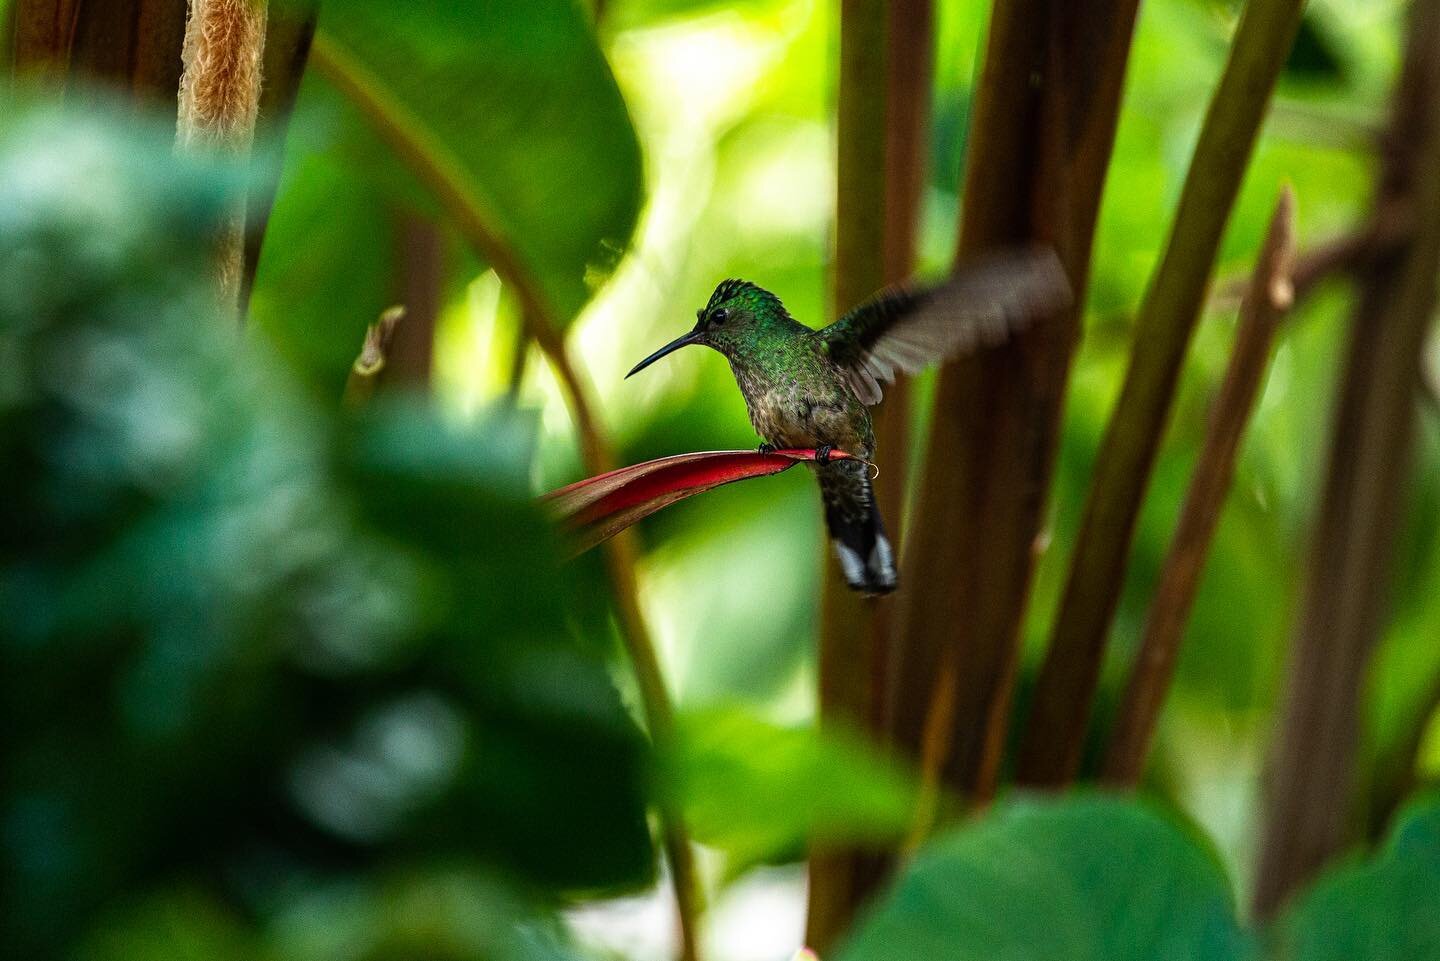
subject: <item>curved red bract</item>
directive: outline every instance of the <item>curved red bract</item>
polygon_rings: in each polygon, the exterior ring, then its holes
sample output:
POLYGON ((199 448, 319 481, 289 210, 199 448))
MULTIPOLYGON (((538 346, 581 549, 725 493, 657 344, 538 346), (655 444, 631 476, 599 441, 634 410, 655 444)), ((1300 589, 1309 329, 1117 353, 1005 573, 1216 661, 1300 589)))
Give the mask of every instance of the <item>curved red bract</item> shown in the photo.
MULTIPOLYGON (((801 462, 816 460, 814 449, 788 449, 765 454, 757 451, 712 451, 676 455, 622 468, 576 482, 543 496, 568 528, 578 537, 580 551, 589 549, 669 504, 724 484, 780 473, 801 462)), ((855 459, 844 451, 832 451, 830 459, 855 459)))

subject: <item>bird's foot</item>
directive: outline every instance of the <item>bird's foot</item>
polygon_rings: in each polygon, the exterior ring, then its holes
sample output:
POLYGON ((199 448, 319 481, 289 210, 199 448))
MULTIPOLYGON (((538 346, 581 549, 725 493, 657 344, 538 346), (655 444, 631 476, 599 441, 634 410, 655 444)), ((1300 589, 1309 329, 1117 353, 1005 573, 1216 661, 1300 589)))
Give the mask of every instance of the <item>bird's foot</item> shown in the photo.
POLYGON ((834 449, 832 445, 821 445, 815 449, 815 462, 822 465, 826 464, 830 461, 832 453, 834 449))
POLYGON ((774 454, 776 450, 776 446, 766 443, 761 443, 758 447, 758 452, 762 455, 767 455, 774 454))

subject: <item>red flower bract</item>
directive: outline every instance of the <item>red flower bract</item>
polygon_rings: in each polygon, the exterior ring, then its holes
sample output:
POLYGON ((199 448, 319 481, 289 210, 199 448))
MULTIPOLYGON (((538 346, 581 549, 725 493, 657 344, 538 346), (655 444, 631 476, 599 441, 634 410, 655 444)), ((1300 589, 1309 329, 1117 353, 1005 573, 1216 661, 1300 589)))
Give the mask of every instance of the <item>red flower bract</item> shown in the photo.
MULTIPOLYGON (((754 451, 711 451, 675 455, 622 468, 576 482, 544 495, 568 529, 578 537, 578 551, 585 551, 662 508, 683 499, 724 484, 780 473, 801 462, 815 460, 815 449, 788 449, 765 453, 754 451)), ((854 459, 852 455, 838 450, 831 452, 830 459, 854 459)))

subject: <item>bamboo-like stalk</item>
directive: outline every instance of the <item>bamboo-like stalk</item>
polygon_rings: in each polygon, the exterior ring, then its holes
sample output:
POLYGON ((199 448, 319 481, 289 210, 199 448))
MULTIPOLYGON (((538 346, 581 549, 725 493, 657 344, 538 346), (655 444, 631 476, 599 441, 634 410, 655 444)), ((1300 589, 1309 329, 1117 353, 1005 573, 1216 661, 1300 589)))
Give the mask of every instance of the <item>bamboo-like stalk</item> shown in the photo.
POLYGON ((7 38, 13 75, 28 81, 38 81, 66 90, 69 98, 83 102, 93 96, 93 88, 106 88, 108 93, 121 92, 138 102, 169 108, 174 104, 182 68, 181 53, 186 24, 187 0, 110 0, 104 3, 81 3, 76 0, 15 0, 9 10, 7 38))
MULTIPOLYGON (((380 81, 345 48, 322 31, 316 34, 311 50, 311 63, 366 116, 378 135, 438 201, 461 236, 517 296, 526 335, 538 345, 557 376, 573 418, 585 469, 591 474, 605 473, 616 465, 608 440, 590 402, 591 387, 569 358, 553 307, 535 279, 491 225, 499 221, 471 188, 457 160, 429 134, 423 123, 387 92, 380 81)), ((635 545, 629 532, 623 532, 605 543, 602 553, 616 602, 617 617, 636 678, 652 740, 663 746, 673 741, 673 711, 647 626, 639 606, 635 572, 635 545)), ((662 809, 662 825, 679 915, 683 958, 690 961, 698 957, 698 924, 704 908, 692 851, 679 811, 662 809)))
POLYGON ((1354 829, 1361 696, 1371 653, 1385 625, 1392 576, 1394 537, 1403 520, 1404 491, 1412 449, 1421 350, 1436 307, 1436 277, 1440 270, 1440 0, 1420 0, 1412 7, 1404 69, 1398 83, 1378 203, 1409 198, 1415 217, 1415 237, 1399 255, 1377 265, 1363 278, 1351 330, 1280 715, 1265 782, 1254 906, 1256 915, 1268 918, 1299 887, 1346 847, 1354 829))
POLYGON ((940 374, 925 462, 906 539, 901 575, 924 572, 924 586, 899 594, 887 715, 895 742, 925 764, 924 776, 937 790, 940 782, 982 800, 994 790, 1007 726, 1019 631, 1025 610, 1058 443, 1060 414, 1087 281, 1095 221, 1111 152, 1137 5, 1136 0, 998 0, 992 14, 983 70, 975 96, 958 256, 961 260, 992 247, 1043 242, 1056 247, 1072 284, 1075 307, 1061 316, 1046 319, 1001 348, 949 364, 940 374))
POLYGON ((1035 690, 1017 762, 1017 779, 1026 785, 1059 786, 1074 776, 1078 768, 1105 642, 1121 590, 1135 523, 1171 407, 1181 366, 1206 295, 1217 251, 1264 117, 1267 104, 1299 26, 1304 0, 1249 0, 1237 28, 1229 58, 1207 112, 1166 249, 1137 317, 1131 363, 1098 456, 1067 583, 1035 690))
MULTIPOLYGON (((841 0, 840 59, 837 112, 837 203, 832 285, 833 315, 841 316, 893 279, 887 272, 887 245, 907 242, 894 219, 915 220, 914 202, 893 196, 899 186, 910 189, 910 170, 894 171, 892 165, 916 166, 919 147, 914 125, 923 123, 924 100, 915 104, 921 86, 928 88, 929 32, 895 35, 892 31, 906 15, 929 23, 929 0, 841 0), (924 55, 894 50, 896 39, 910 39, 924 48, 924 55), (892 123, 910 123, 909 144, 896 144, 892 123), (908 218, 898 205, 909 203, 908 218)), ((882 681, 883 612, 888 600, 864 598, 849 589, 827 550, 825 554, 818 654, 820 723, 879 733, 882 681)), ((822 848, 811 851, 806 941, 823 955, 831 949, 879 880, 884 868, 874 856, 844 848, 822 848)), ((877 446, 888 465, 905 463, 906 398, 902 384, 895 384, 876 413, 877 446)), ((904 479, 887 472, 879 493, 883 517, 898 531, 904 479)))
POLYGON ((1294 198, 1289 186, 1283 187, 1247 291, 1240 308, 1240 317, 1225 378, 1211 410, 1208 430, 1160 576, 1142 639, 1112 732, 1102 776, 1110 783, 1133 788, 1142 773, 1210 547, 1231 482, 1238 449, 1263 384, 1276 331, 1295 299, 1291 273, 1294 254, 1294 198))
MULTIPOLYGON (((176 140, 180 149, 216 152, 243 160, 249 157, 259 113, 262 63, 266 31, 267 0, 192 0, 182 51, 184 69, 179 82, 179 103, 176 140)), ((238 309, 244 277, 245 209, 243 198, 226 222, 217 241, 216 264, 220 303, 238 309)))
MULTIPOLYGON (((884 281, 888 286, 908 280, 915 268, 923 196, 927 180, 934 53, 934 0, 892 0, 887 4, 884 237, 883 241, 884 281)), ((904 511, 908 492, 912 394, 909 380, 901 377, 889 388, 875 418, 877 448, 885 453, 885 479, 876 492, 882 514, 890 525, 890 537, 897 556, 903 548, 906 519, 904 511)), ((873 713, 884 728, 885 694, 889 686, 890 653, 889 648, 895 597, 880 598, 874 609, 871 626, 872 684, 880 696, 873 713)))
POLYGON ((44 77, 52 81, 63 77, 68 68, 76 21, 79 0, 14 0, 9 14, 11 35, 10 66, 16 78, 44 77))
POLYGON ((436 327, 442 307, 443 291, 446 279, 447 240, 439 226, 412 212, 396 210, 391 214, 395 227, 396 296, 407 306, 407 323, 398 331, 390 356, 390 375, 394 383, 423 390, 430 384, 436 327))

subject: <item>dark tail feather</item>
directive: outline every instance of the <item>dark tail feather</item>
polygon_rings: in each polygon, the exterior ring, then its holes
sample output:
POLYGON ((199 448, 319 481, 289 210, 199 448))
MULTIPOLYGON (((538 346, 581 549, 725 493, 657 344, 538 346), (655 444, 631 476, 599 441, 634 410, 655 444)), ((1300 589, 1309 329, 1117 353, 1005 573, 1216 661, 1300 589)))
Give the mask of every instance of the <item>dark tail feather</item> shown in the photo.
POLYGON ((873 595, 888 594, 897 588, 897 575, 893 551, 875 502, 866 464, 854 461, 836 461, 819 468, 818 472, 831 541, 847 582, 852 589, 873 595))

